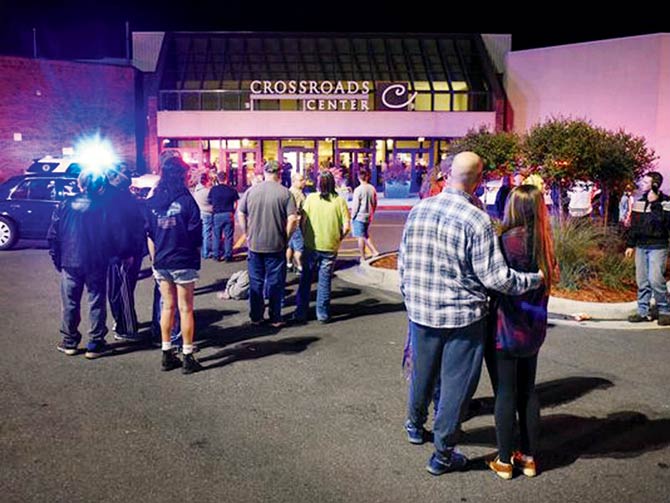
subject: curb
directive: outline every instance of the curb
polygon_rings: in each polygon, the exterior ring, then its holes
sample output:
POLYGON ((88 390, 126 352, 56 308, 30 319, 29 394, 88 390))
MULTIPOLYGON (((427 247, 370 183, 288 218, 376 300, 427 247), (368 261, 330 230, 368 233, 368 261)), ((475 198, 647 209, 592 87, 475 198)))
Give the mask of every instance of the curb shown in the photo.
MULTIPOLYGON (((578 301, 550 296, 548 307, 549 313, 549 324, 565 326, 577 326, 587 328, 593 328, 617 330, 669 330, 668 327, 659 326, 655 323, 638 323, 634 324, 627 322, 627 316, 636 310, 636 302, 618 303, 599 303, 578 301), (579 314, 585 314, 590 316, 590 320, 578 321, 573 317, 579 314)), ((368 259, 353 267, 337 271, 337 276, 348 282, 377 288, 400 295, 398 270, 383 269, 372 267, 368 259)), ((377 259, 396 253, 397 252, 383 253, 377 259)))

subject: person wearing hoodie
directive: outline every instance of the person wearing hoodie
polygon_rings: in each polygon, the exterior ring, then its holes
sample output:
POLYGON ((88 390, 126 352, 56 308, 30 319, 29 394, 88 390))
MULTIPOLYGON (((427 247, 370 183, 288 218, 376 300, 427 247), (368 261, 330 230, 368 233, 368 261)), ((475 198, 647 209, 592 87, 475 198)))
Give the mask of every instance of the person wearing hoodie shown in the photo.
POLYGON ((199 207, 185 185, 189 167, 180 157, 170 157, 162 163, 161 176, 151 198, 147 200, 146 227, 150 255, 152 259, 154 277, 158 281, 163 302, 160 322, 161 328, 162 370, 167 371, 183 366, 182 371, 186 375, 203 369, 193 355, 194 325, 193 303, 195 283, 199 277, 200 261, 200 248, 202 241, 202 224, 199 207), (183 363, 174 352, 170 338, 176 308, 180 313, 180 323, 183 340, 183 363))

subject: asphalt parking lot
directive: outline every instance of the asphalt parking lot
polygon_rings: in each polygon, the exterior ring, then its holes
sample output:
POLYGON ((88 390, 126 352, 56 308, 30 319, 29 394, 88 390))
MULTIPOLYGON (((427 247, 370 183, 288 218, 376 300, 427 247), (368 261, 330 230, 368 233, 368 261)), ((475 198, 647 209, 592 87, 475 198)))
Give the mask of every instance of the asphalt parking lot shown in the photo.
MULTIPOLYGON (((2 299, 0 414, 0 499, 4 502, 60 501, 375 502, 439 501, 663 502, 670 490, 670 394, 670 334, 665 331, 607 331, 565 326, 551 327, 540 357, 538 379, 543 418, 539 477, 501 481, 485 468, 480 458, 495 451, 491 390, 487 375, 483 374, 470 417, 464 424, 461 448, 473 461, 470 472, 433 477, 423 469, 432 447, 409 445, 402 431, 407 387, 399 367, 407 324, 400 296, 335 279, 332 324, 313 324, 276 330, 243 327, 248 311, 245 301, 221 301, 215 296, 228 277, 245 263, 204 263, 196 298, 198 356, 207 370, 190 376, 161 372, 159 349, 116 343, 115 355, 92 361, 57 353, 59 315, 58 278, 43 247, 26 244, 0 255, 0 295, 2 299)), ((147 278, 138 284, 138 313, 144 330, 148 330, 152 284, 147 278)), ((292 275, 286 289, 289 304, 298 285, 292 275)))

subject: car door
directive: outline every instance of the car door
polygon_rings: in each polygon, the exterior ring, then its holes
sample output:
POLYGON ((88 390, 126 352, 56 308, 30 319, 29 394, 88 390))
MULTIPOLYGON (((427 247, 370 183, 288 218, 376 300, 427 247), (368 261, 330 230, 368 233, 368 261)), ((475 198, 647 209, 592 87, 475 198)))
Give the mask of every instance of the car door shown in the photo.
POLYGON ((57 188, 55 179, 46 177, 27 179, 17 186, 10 196, 10 208, 19 227, 20 237, 30 239, 45 239, 53 211, 57 204, 57 188))

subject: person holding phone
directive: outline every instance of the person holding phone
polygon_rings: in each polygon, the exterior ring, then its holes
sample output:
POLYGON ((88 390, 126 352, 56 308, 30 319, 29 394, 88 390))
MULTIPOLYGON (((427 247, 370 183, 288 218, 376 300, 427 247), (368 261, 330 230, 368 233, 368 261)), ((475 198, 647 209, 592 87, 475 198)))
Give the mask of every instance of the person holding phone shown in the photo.
POLYGON ((650 301, 653 293, 658 312, 658 325, 670 326, 670 307, 665 276, 666 265, 669 247, 670 229, 670 198, 660 190, 664 178, 657 172, 649 172, 641 179, 640 186, 643 195, 634 203, 631 214, 631 226, 627 241, 625 256, 630 259, 635 254, 636 278, 638 287, 637 312, 628 317, 628 321, 633 323, 654 321, 655 316, 650 309, 650 301))

